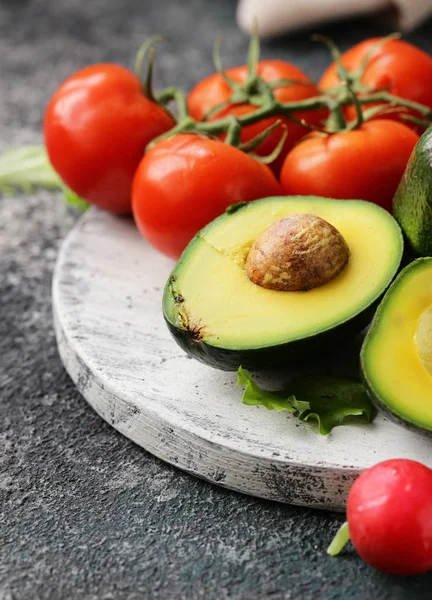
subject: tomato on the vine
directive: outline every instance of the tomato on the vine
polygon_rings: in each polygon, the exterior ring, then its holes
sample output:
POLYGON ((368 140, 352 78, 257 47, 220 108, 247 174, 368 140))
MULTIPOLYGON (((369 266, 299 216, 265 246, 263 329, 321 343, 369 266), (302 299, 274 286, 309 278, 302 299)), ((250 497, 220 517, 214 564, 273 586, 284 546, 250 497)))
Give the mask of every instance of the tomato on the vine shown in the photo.
MULTIPOLYGON (((392 39, 380 44, 380 38, 373 38, 361 42, 350 49, 342 55, 342 63, 348 71, 354 72, 359 69, 369 52, 371 54, 367 61, 363 74, 360 80, 362 84, 371 88, 385 91, 405 99, 422 104, 432 109, 432 56, 405 41, 392 39)), ((324 91, 336 87, 341 81, 337 72, 338 66, 335 62, 323 74, 318 87, 324 91)), ((416 130, 422 130, 416 124, 402 119, 403 113, 390 111, 387 115, 383 114, 376 117, 401 120, 416 130)), ((349 106, 346 112, 348 119, 355 118, 355 107, 349 106)), ((410 110, 404 112, 419 117, 419 113, 410 110)))
POLYGON ((44 133, 46 146, 51 163, 67 186, 90 203, 115 213, 131 213, 131 186, 135 171, 142 158, 146 145, 154 138, 172 128, 176 124, 165 110, 143 95, 141 82, 137 76, 123 67, 113 64, 96 64, 80 70, 67 79, 55 92, 46 109, 44 120, 44 133))
POLYGON ((349 493, 347 505, 347 518, 350 538, 359 555, 372 566, 387 573, 406 575, 420 574, 432 569, 432 470, 415 461, 404 459, 394 459, 382 462, 364 471, 354 483, 349 493))
POLYGON ((209 222, 224 212, 229 205, 253 200, 282 193, 281 187, 268 167, 242 151, 221 141, 203 138, 193 134, 181 134, 158 142, 147 153, 140 163, 133 182, 132 197, 132 210, 138 229, 151 245, 168 256, 177 258, 194 235, 209 222))
POLYGON ((288 154, 282 168, 280 181, 286 194, 299 195, 315 195, 341 199, 361 199, 371 201, 391 211, 392 200, 412 151, 419 137, 413 130, 398 122, 389 120, 373 120, 362 124, 357 130, 345 131, 326 136, 314 134, 302 141, 288 154))
MULTIPOLYGON (((273 90, 274 95, 277 100, 284 103, 304 100, 319 95, 317 88, 299 68, 284 60, 263 60, 257 63, 257 73, 265 82, 273 82, 284 79, 294 80, 296 82, 280 85, 273 90)), ((288 126, 288 135, 280 153, 271 166, 275 173, 279 173, 283 160, 287 153, 308 130, 300 124, 290 121, 287 117, 279 115, 266 118, 254 124, 244 127, 241 136, 241 142, 247 142, 261 133, 271 125, 280 119, 281 125, 273 130, 259 146, 255 151, 258 155, 263 156, 269 155, 275 149, 282 137, 284 129, 283 125, 288 126)), ((233 91, 220 74, 215 73, 200 81, 190 92, 187 99, 188 109, 192 117, 200 121, 213 109, 231 98, 233 91)), ((257 110, 257 107, 247 103, 231 104, 213 114, 208 120, 213 120, 225 117, 229 115, 241 116, 257 110)), ((318 126, 327 116, 327 111, 323 109, 318 110, 298 111, 292 114, 296 119, 303 120, 312 125, 318 126)), ((247 65, 243 65, 225 70, 226 75, 237 83, 245 83, 248 75, 248 69, 247 65)))

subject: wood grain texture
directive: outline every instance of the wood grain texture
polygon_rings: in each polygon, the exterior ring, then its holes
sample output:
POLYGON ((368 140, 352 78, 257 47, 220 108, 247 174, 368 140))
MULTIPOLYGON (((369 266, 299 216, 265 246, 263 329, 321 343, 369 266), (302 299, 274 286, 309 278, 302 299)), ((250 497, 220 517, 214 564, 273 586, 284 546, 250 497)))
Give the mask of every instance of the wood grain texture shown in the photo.
MULTIPOLYGON (((58 258, 53 283, 53 305, 55 329, 60 356, 66 369, 82 394, 99 415, 120 432, 156 456, 188 472, 225 487, 256 496, 289 503, 339 510, 344 507, 348 490, 359 471, 387 458, 406 457, 416 459, 432 467, 432 443, 425 437, 395 424, 380 415, 372 425, 339 427, 326 437, 320 436, 312 425, 298 422, 292 415, 275 414, 262 407, 248 407, 240 404, 241 390, 235 384, 236 374, 217 371, 188 358, 173 341, 163 321, 161 302, 163 287, 174 263, 150 249, 136 231, 131 220, 112 216, 92 208, 81 220, 65 241, 58 258)), ((262 375, 258 381, 275 390, 290 374, 276 376, 262 375)))

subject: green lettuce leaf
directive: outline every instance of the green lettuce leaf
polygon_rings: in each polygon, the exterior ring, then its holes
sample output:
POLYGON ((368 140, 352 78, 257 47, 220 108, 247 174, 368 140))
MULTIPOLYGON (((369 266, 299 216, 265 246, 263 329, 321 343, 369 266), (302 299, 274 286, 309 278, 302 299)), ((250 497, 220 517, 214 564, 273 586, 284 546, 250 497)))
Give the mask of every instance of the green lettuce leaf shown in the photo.
POLYGON ((36 188, 41 188, 51 190, 63 190, 65 201, 83 211, 89 207, 88 203, 68 189, 57 174, 51 164, 44 146, 38 145, 10 148, 0 155, 0 194, 11 195, 19 191, 30 193, 36 188))
POLYGON ((26 146, 22 147, 9 149, 0 155, 0 192, 11 195, 17 191, 23 191, 29 193, 37 186, 46 189, 60 189, 63 185, 59 177, 54 170, 50 163, 46 152, 44 146, 26 146))
POLYGON ((285 398, 283 394, 266 391, 262 389, 254 382, 252 374, 247 370, 240 367, 237 372, 237 384, 245 386, 242 401, 243 404, 251 406, 264 406, 269 410, 275 410, 276 412, 287 411, 293 413, 297 411, 291 403, 289 398, 285 398))
POLYGON ((237 384, 245 387, 242 398, 242 403, 251 406, 265 406, 268 410, 285 411, 292 413, 302 421, 316 420, 320 433, 325 436, 336 426, 346 424, 350 422, 370 423, 373 419, 375 412, 362 383, 357 378, 329 376, 324 375, 310 376, 293 380, 286 389, 278 392, 270 392, 262 389, 254 382, 252 374, 241 366, 237 373, 237 384))
POLYGON ((89 208, 90 204, 88 203, 68 188, 64 187, 64 198, 66 202, 70 205, 75 207, 83 212, 89 208))

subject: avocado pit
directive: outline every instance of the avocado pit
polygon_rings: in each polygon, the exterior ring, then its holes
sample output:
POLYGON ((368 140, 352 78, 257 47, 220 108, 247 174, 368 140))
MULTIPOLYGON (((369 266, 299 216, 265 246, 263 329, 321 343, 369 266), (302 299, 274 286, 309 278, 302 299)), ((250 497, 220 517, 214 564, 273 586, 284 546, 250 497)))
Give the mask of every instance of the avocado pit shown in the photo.
POLYGON ((282 291, 306 291, 323 285, 331 280, 339 274, 347 263, 349 256, 349 248, 341 233, 333 226, 322 218, 309 214, 293 214, 271 224, 254 242, 248 255, 245 266, 247 276, 253 283, 267 289, 282 291))

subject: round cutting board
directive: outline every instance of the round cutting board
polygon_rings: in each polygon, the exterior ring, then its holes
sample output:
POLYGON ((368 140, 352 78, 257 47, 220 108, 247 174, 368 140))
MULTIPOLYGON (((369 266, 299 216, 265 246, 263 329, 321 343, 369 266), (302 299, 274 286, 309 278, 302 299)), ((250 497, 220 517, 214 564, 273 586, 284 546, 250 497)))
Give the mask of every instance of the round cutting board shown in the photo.
MULTIPOLYGON (((241 390, 236 384, 236 375, 209 368, 187 357, 172 339, 164 323, 161 307, 162 289, 174 263, 150 248, 138 234, 131 220, 117 217, 92 209, 86 213, 64 243, 60 252, 53 280, 53 310, 58 347, 63 364, 87 402, 114 428, 156 456, 190 473, 222 486, 256 496, 284 502, 330 509, 343 509, 350 485, 360 471, 379 461, 394 457, 408 457, 432 466, 432 443, 430 439, 393 423, 379 415, 373 424, 337 427, 328 437, 320 436, 315 427, 297 420, 289 414, 271 412, 263 407, 249 407, 241 404, 241 390)), ((294 373, 260 375, 258 382, 275 390, 294 373)), ((340 351, 356 362, 359 350, 348 346, 340 351)))

